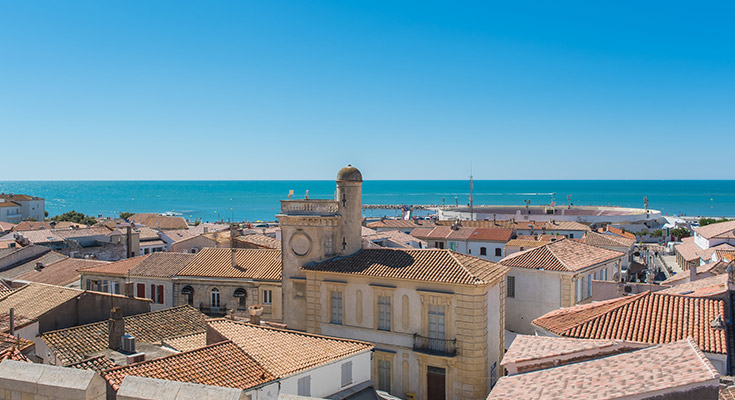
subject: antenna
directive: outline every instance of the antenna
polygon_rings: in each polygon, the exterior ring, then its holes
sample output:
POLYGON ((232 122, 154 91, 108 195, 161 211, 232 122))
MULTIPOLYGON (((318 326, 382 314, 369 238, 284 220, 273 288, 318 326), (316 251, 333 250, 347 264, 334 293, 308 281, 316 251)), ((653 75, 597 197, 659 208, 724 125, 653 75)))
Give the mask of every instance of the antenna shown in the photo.
POLYGON ((474 193, 473 185, 472 164, 470 164, 470 193, 469 197, 470 217, 470 221, 474 221, 473 199, 473 191, 474 193))

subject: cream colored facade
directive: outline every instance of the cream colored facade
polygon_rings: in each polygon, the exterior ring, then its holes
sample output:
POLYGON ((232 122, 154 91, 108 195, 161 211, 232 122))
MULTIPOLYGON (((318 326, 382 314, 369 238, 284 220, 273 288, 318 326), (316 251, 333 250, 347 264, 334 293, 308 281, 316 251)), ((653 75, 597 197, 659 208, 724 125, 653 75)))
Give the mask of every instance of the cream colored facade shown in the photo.
POLYGON ((248 306, 259 304, 263 306, 262 320, 281 322, 283 317, 281 281, 269 281, 200 277, 178 276, 173 278, 174 306, 189 304, 205 313, 213 316, 222 315, 233 315, 241 317, 249 317, 248 306), (244 300, 238 294, 245 293, 244 300), (191 291, 191 295, 187 294, 191 291))
POLYGON ((335 200, 296 200, 282 201, 282 213, 278 216, 282 231, 283 322, 291 328, 319 334, 367 341, 375 344, 372 377, 377 389, 385 389, 393 395, 403 398, 485 399, 494 383, 502 374, 500 363, 504 350, 505 314, 505 283, 503 275, 482 285, 464 285, 366 276, 354 274, 304 270, 301 266, 339 256, 349 256, 361 250, 362 177, 359 171, 349 166, 339 172, 335 200), (440 314, 445 339, 430 339, 430 317, 435 328, 440 320, 440 314), (428 388, 444 387, 444 396, 434 391, 431 397, 428 388))
POLYGON ((445 388, 446 398, 463 399, 484 399, 496 379, 502 375, 499 365, 504 349, 504 308, 505 294, 503 278, 482 286, 454 285, 405 280, 374 278, 342 274, 308 271, 307 276, 307 332, 367 341, 375 344, 373 367, 373 380, 379 388, 388 388, 391 394, 403 398, 415 393, 417 399, 428 399, 428 367, 444 369, 446 373, 445 388), (431 305, 443 306, 445 311, 446 337, 448 341, 456 340, 456 354, 432 354, 427 350, 414 350, 414 334, 429 337, 429 309, 431 305), (378 296, 390 297, 390 330, 379 329, 378 296), (342 292, 343 306, 342 324, 331 322, 331 292, 342 292), (390 363, 390 383, 382 382, 378 367, 381 360, 390 363), (493 378, 493 363, 496 367, 493 378))
POLYGON ((506 328, 513 332, 525 334, 534 334, 535 330, 531 323, 535 319, 549 312, 557 309, 591 301, 591 280, 612 281, 616 272, 620 277, 622 257, 603 263, 594 265, 579 271, 569 272, 542 270, 529 268, 511 267, 511 271, 506 275, 506 283, 511 289, 507 290, 506 311, 506 328))

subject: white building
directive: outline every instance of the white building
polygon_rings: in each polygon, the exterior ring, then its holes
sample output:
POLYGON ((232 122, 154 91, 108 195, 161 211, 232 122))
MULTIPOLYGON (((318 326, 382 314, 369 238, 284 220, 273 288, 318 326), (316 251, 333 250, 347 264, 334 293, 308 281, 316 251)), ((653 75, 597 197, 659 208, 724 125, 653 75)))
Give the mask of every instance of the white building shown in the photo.
MULTIPOLYGON (((4 220, 1 211, 0 214, 0 219, 9 222, 18 222, 24 220, 32 219, 38 221, 43 221, 45 218, 45 200, 39 197, 17 194, 10 194, 0 193, 0 202, 11 202, 20 206, 20 217, 17 221, 11 220, 4 220)), ((14 216, 17 214, 11 214, 14 216)))
POLYGON ((411 235, 427 242, 428 246, 432 248, 449 249, 464 254, 470 255, 494 262, 498 262, 506 255, 505 250, 505 245, 514 235, 513 230, 506 228, 477 228, 453 226, 438 226, 431 228, 417 228, 412 231, 411 235))

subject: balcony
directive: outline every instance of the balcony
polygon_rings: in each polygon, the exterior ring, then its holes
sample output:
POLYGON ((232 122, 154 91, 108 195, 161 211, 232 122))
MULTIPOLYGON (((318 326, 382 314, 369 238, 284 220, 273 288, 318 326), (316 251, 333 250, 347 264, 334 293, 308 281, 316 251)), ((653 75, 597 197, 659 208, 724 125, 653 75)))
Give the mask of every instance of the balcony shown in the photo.
POLYGON ((205 307, 204 305, 200 305, 199 310, 204 314, 213 317, 223 317, 227 315, 227 310, 223 307, 205 307))
POLYGON ((413 336, 414 341, 413 350, 421 353, 443 356, 452 357, 457 356, 456 339, 439 339, 427 337, 415 334, 413 336))
POLYGON ((335 215, 338 213, 339 203, 334 200, 309 200, 306 199, 302 200, 281 200, 281 214, 288 215, 303 215, 326 216, 335 215))

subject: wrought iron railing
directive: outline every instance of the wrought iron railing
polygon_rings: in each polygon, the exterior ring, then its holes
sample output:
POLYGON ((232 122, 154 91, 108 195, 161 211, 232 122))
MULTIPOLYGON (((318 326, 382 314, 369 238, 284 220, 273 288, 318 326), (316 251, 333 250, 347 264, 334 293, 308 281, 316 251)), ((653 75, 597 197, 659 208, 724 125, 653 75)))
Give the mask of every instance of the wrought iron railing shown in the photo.
POLYGON ((318 200, 281 200, 281 210, 282 214, 299 215, 332 215, 337 213, 339 205, 337 201, 333 200, 318 200))
POLYGON ((422 336, 418 334, 413 334, 414 339, 413 350, 429 354, 432 354, 448 356, 456 356, 457 352, 456 339, 441 339, 422 336))
POLYGON ((200 305, 200 312, 210 316, 223 316, 227 315, 227 310, 223 307, 206 307, 202 305, 201 307, 200 305))

